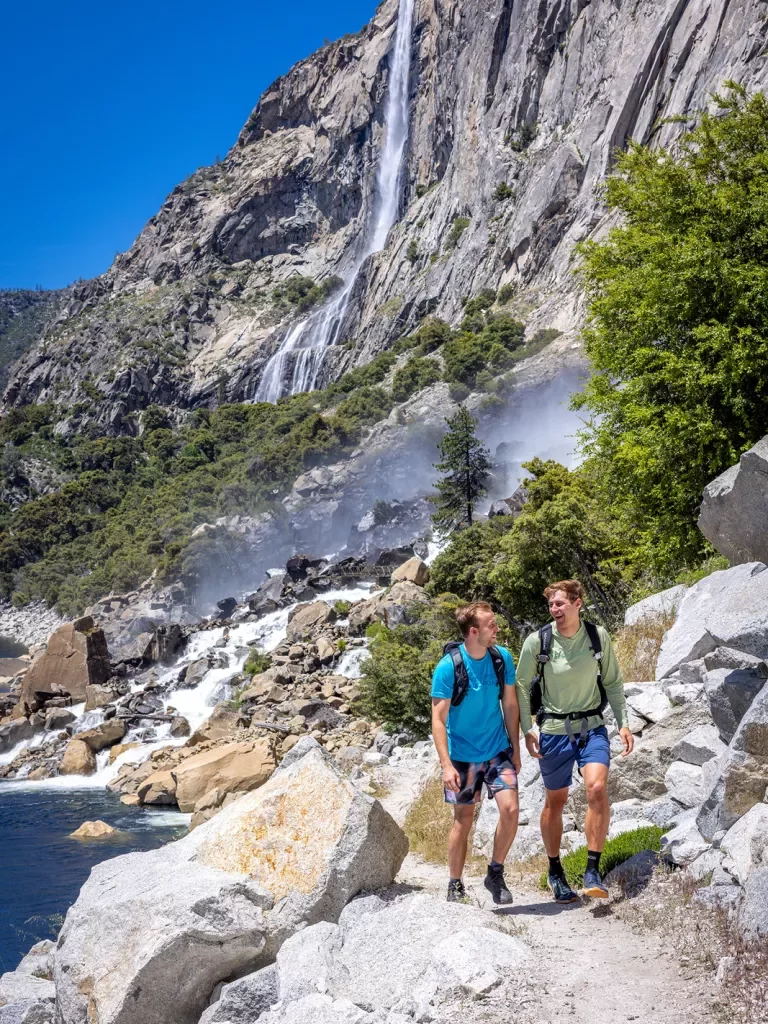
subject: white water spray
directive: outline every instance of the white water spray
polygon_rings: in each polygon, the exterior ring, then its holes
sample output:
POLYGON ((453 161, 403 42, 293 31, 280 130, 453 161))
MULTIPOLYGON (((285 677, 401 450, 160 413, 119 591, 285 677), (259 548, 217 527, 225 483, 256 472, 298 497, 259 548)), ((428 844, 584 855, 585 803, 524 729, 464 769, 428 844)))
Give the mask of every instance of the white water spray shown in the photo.
POLYGON ((408 88, 414 0, 400 0, 397 25, 394 42, 384 124, 385 137, 377 172, 373 223, 365 244, 352 266, 346 284, 323 308, 293 327, 286 336, 279 350, 269 359, 257 391, 256 400, 274 402, 283 394, 286 378, 290 375, 290 394, 315 389, 327 348, 335 343, 353 289, 362 265, 368 257, 385 246, 388 234, 398 215, 401 171, 408 135, 409 119, 408 88))

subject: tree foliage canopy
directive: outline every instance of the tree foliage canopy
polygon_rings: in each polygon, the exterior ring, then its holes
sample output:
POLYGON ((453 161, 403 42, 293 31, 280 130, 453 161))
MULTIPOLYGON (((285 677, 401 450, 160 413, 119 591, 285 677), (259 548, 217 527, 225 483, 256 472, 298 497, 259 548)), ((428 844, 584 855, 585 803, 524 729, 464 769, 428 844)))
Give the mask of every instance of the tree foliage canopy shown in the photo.
POLYGON ((491 466, 488 450, 475 434, 477 422, 464 407, 460 406, 456 414, 446 420, 448 431, 439 443, 441 459, 434 467, 443 475, 437 484, 437 494, 432 500, 436 510, 432 518, 438 529, 446 531, 454 528, 464 520, 471 525, 476 502, 487 492, 485 486, 491 466))
POLYGON ((608 207, 623 214, 623 221, 605 240, 581 245, 582 275, 589 303, 586 347, 595 373, 576 404, 593 414, 585 436, 585 453, 597 463, 597 479, 634 545, 636 561, 658 568, 696 561, 704 545, 694 522, 704 486, 768 431, 768 102, 762 93, 749 97, 731 82, 725 95, 716 98, 717 113, 703 114, 698 125, 670 149, 653 149, 632 143, 618 158, 616 172, 606 183, 608 207))

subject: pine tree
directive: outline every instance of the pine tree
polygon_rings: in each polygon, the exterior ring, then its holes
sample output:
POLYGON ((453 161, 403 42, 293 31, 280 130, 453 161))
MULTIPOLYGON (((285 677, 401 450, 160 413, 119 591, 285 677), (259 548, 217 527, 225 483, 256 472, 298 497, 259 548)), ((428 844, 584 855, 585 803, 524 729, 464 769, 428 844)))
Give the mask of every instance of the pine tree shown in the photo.
POLYGON ((453 529, 463 521, 471 525, 475 504, 486 492, 485 484, 488 478, 490 467, 489 451, 475 435, 477 422, 464 407, 460 406, 456 414, 446 420, 449 429, 438 445, 442 458, 434 467, 444 476, 436 483, 437 493, 431 500, 436 510, 431 519, 437 529, 446 532, 453 529))

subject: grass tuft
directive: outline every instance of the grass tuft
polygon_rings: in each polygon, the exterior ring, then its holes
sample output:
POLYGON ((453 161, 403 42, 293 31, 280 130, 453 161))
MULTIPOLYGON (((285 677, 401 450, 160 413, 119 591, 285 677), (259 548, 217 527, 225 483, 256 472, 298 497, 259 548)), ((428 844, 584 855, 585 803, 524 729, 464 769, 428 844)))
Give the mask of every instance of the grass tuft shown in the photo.
POLYGON ((639 682, 654 681, 656 665, 664 635, 675 621, 675 612, 670 612, 661 615, 645 618, 632 625, 622 627, 617 633, 614 640, 615 649, 623 677, 627 681, 639 682))
MULTIPOLYGON (((608 841, 603 850, 600 863, 601 873, 605 876, 613 869, 636 854, 645 850, 660 851, 661 836, 668 830, 655 826, 648 826, 624 833, 608 841)), ((573 889, 580 889, 583 884, 583 877, 586 869, 588 852, 585 846, 562 857, 561 861, 569 884, 573 889)), ((547 876, 545 870, 541 875, 539 881, 540 888, 547 889, 547 876)))

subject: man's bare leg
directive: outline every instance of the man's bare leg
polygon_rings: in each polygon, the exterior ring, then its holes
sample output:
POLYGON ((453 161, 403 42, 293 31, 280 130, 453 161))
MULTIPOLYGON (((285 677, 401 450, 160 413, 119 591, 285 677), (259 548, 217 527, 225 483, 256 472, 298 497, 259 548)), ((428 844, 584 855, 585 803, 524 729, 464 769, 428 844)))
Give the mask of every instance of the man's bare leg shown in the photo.
POLYGON ((475 804, 453 804, 454 814, 454 819, 449 836, 448 849, 448 860, 450 879, 461 879, 466 858, 468 840, 473 822, 475 804))
POLYGON ((499 791, 495 797, 499 815, 499 819, 495 832, 492 857, 497 864, 503 864, 514 840, 518 828, 519 808, 518 791, 513 789, 499 791))
POLYGON ((582 772, 588 805, 584 829, 587 841, 588 851, 602 852, 608 833, 610 818, 610 808, 607 790, 608 767, 600 763, 588 763, 582 768, 582 772))
POLYGON ((569 789, 567 787, 557 790, 546 790, 545 804, 541 814, 540 822, 541 832, 547 855, 552 858, 559 857, 560 853, 563 829, 563 811, 568 798, 569 789))

